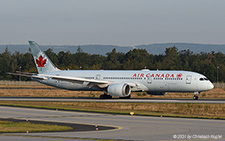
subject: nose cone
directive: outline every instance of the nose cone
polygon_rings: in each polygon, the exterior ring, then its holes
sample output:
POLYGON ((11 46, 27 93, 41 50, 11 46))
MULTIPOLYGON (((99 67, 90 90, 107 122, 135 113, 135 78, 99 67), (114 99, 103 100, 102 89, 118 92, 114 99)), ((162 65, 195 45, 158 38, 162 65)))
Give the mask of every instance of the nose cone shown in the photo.
POLYGON ((209 81, 208 88, 210 90, 214 88, 214 85, 210 82, 209 81))

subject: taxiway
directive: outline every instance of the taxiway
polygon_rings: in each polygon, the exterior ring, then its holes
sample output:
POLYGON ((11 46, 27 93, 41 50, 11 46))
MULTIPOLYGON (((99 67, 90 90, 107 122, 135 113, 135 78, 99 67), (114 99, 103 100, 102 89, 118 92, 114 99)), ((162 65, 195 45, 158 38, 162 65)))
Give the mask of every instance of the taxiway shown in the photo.
POLYGON ((32 133, 7 133, 0 134, 0 140, 14 140, 14 139, 26 141, 27 140, 82 140, 121 140, 128 140, 143 141, 155 140, 155 141, 183 139, 200 140, 214 140, 216 137, 220 140, 225 140, 225 120, 216 120, 198 119, 176 118, 138 116, 119 115, 94 113, 80 112, 62 111, 26 108, 12 107, 0 106, 0 118, 8 118, 25 120, 27 119, 40 121, 53 122, 76 123, 93 125, 97 124, 99 125, 112 126, 117 127, 117 129, 101 131, 63 132, 32 133))
POLYGON ((225 103, 225 99, 201 99, 197 100, 187 99, 150 99, 146 98, 141 99, 137 98, 132 99, 117 99, 119 98, 112 99, 108 99, 90 98, 54 98, 36 97, 31 97, 33 98, 25 97, 0 97, 0 101, 47 101, 56 102, 60 101, 75 102, 128 102, 145 103, 200 103, 223 104, 225 103))

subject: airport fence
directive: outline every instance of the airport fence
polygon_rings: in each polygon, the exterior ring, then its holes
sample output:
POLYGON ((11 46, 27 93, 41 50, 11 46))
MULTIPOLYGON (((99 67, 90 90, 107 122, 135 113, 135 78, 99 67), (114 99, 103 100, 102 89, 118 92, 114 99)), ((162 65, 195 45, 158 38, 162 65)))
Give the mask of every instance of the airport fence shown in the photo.
MULTIPOLYGON (((0 80, 0 85, 7 85, 22 86, 43 86, 44 84, 39 83, 35 81, 12 81, 4 80, 0 80)), ((225 88, 225 83, 213 83, 215 88, 225 88)))

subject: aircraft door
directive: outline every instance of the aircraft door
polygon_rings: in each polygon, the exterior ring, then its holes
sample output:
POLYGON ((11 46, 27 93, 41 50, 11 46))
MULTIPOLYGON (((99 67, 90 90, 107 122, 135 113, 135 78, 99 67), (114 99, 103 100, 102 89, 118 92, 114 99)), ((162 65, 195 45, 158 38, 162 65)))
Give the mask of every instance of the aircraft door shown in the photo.
POLYGON ((191 75, 187 75, 186 78, 186 84, 191 84, 191 83, 192 76, 191 75))
POLYGON ((148 77, 147 78, 147 84, 152 84, 152 77, 150 76, 148 77))

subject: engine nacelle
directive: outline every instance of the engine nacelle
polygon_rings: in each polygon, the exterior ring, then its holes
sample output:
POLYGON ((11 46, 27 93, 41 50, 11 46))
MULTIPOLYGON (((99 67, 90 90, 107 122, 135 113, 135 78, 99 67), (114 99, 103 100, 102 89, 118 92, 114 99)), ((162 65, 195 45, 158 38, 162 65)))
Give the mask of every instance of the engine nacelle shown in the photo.
POLYGON ((147 92, 147 94, 154 95, 166 95, 168 93, 164 92, 147 92))
POLYGON ((128 84, 124 83, 114 83, 116 84, 111 84, 108 86, 107 91, 109 94, 110 95, 112 96, 125 97, 129 96, 131 92, 131 88, 128 84))

